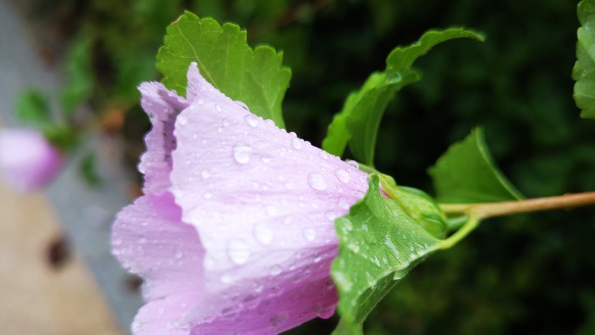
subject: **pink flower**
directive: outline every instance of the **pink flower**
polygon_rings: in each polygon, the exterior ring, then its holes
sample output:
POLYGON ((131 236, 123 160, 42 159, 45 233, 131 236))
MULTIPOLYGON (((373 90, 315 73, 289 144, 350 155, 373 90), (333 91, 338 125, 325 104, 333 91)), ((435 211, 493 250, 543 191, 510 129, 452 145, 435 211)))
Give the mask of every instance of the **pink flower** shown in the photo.
POLYGON ((63 164, 63 158, 59 151, 49 143, 43 135, 33 130, 25 129, 5 129, 0 131, 0 172, 4 175, 4 179, 13 186, 21 191, 32 191, 43 187, 53 179, 60 170, 63 164))
POLYGON ((277 334, 318 316, 325 318, 333 315, 337 300, 336 291, 330 276, 330 265, 337 252, 337 238, 333 223, 334 219, 345 214, 367 192, 367 175, 351 165, 321 150, 249 112, 242 103, 234 102, 217 90, 200 76, 195 63, 188 70, 187 98, 181 98, 158 83, 141 84, 142 105, 152 121, 153 129, 146 137, 147 151, 142 158, 139 168, 145 175, 144 195, 119 213, 113 229, 113 252, 124 266, 145 279, 143 294, 147 302, 138 313, 132 327, 134 334, 154 335, 175 334, 231 334, 252 335, 277 334))

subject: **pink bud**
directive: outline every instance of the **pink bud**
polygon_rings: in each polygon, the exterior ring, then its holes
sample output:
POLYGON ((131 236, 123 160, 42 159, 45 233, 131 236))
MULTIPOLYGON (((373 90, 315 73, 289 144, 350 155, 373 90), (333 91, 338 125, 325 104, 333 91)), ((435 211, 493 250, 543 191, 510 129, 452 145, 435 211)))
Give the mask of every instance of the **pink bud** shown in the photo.
POLYGON ((0 172, 9 184, 22 191, 31 191, 42 188, 50 182, 60 170, 63 164, 63 158, 59 151, 49 143, 43 135, 37 131, 26 129, 4 129, 0 131, 0 172))

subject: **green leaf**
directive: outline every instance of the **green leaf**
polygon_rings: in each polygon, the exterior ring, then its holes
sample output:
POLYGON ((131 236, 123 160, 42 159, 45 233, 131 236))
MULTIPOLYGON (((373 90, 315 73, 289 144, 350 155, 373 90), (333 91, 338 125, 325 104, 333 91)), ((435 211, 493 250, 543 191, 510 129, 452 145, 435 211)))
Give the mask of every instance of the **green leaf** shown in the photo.
POLYGON ((62 89, 60 93, 61 105, 67 117, 71 117, 79 106, 92 97, 95 82, 92 65, 92 39, 87 36, 83 36, 74 41, 69 52, 65 65, 65 77, 66 84, 62 89))
POLYGON ((386 175, 380 174, 379 176, 382 188, 392 200, 396 201, 406 214, 433 236, 437 238, 444 238, 447 231, 448 221, 446 216, 434 199, 421 190, 409 187, 397 186, 393 178, 386 175))
POLYGON ((582 110, 581 116, 585 118, 595 118, 595 0, 582 0, 578 5, 577 9, 579 21, 581 26, 577 31, 578 41, 576 51, 577 60, 574 66, 572 74, 573 78, 576 82, 574 88, 574 98, 577 106, 582 110))
POLYGON ((485 143, 482 129, 477 128, 464 140, 451 146, 448 150, 429 171, 432 177, 438 200, 444 203, 494 202, 521 199, 523 197, 496 167, 485 143))
POLYGON ((290 69, 282 65, 283 54, 268 46, 259 46, 253 49, 246 42, 246 32, 234 24, 227 23, 222 26, 210 17, 202 19, 189 12, 187 12, 167 28, 164 44, 157 55, 157 68, 164 75, 163 84, 183 95, 187 85, 186 73, 191 62, 197 62, 201 73, 209 82, 232 99, 244 102, 254 114, 274 121, 277 126, 284 127, 281 108, 282 101, 291 76, 290 69))
POLYGON ((351 207, 349 214, 336 220, 335 225, 339 239, 339 252, 331 267, 331 274, 339 293, 339 302, 338 309, 342 319, 341 331, 335 334, 356 334, 366 317, 377 304, 408 272, 426 256, 440 247, 441 241, 430 234, 417 222, 396 202, 382 195, 379 188, 379 175, 371 174, 369 184, 369 190, 364 198, 351 207))
POLYGON ((53 124, 48 98, 41 92, 35 89, 29 89, 21 94, 18 98, 16 108, 18 117, 22 122, 36 127, 43 128, 53 124))
POLYGON ((433 47, 438 44, 455 38, 470 38, 483 41, 483 36, 473 31, 460 28, 451 28, 440 31, 427 31, 420 40, 406 47, 396 47, 387 58, 385 71, 372 73, 359 91, 354 92, 349 95, 342 109, 334 118, 328 130, 328 134, 323 142, 323 150, 341 157, 348 143, 352 153, 357 160, 373 167, 374 156, 378 129, 386 107, 400 89, 421 79, 421 75, 411 67, 416 59, 425 54, 433 47))

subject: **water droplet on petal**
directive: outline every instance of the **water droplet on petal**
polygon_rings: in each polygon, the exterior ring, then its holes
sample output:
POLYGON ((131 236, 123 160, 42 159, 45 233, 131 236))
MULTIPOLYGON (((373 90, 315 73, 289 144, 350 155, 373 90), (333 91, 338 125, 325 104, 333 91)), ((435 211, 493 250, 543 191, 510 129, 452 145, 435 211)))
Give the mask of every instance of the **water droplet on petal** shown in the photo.
POLYGON ((233 282, 233 277, 227 274, 225 274, 220 277, 220 281, 225 284, 228 284, 233 282))
POLYGON ((252 151, 252 147, 243 144, 239 144, 233 147, 233 157, 236 162, 240 164, 247 164, 250 160, 252 151))
POLYGON ((268 245, 272 242, 273 238, 273 231, 267 224, 261 223, 262 224, 257 224, 254 229, 254 234, 257 240, 264 245, 268 245))
POLYGON ((327 189, 327 183, 323 175, 322 175, 318 173, 311 173, 308 177, 308 182, 311 187, 316 190, 322 191, 327 189))
POLYGON ((324 151, 320 151, 319 155, 322 159, 327 160, 329 158, 329 154, 324 151))
POLYGON ((268 215, 272 217, 276 216, 278 212, 277 208, 276 207, 272 205, 267 205, 265 209, 268 215))
POLYGON ((350 206, 349 202, 345 199, 340 199, 338 203, 338 207, 342 209, 349 209, 350 207, 350 206))
POLYGON ((207 199, 213 198, 212 197, 212 193, 208 192, 205 192, 204 194, 204 198, 207 199))
POLYGON ((354 168, 359 170, 359 166, 358 162, 357 162, 353 160, 348 160, 347 162, 350 166, 354 167, 354 168))
POLYGON ((225 118, 222 121, 222 126, 225 127, 229 126, 230 122, 229 123, 229 119, 225 118))
POLYGON ((210 177, 210 172, 207 170, 203 170, 201 173, 202 178, 205 179, 211 178, 210 177))
POLYGON ((277 265, 273 265, 271 268, 271 275, 276 276, 280 274, 281 274, 282 270, 281 266, 277 265))
POLYGON ((271 160, 271 158, 267 156, 263 156, 262 158, 261 156, 261 161, 266 164, 268 164, 271 160))
POLYGON ((285 188, 289 190, 293 189, 293 187, 292 183, 288 182, 284 184, 285 188))
POLYGON ((310 242, 314 241, 316 237, 316 232, 314 228, 308 227, 303 230, 303 235, 306 240, 310 242))
POLYGON ((178 116, 180 117, 177 118, 177 122, 181 125, 183 125, 187 124, 187 118, 183 117, 178 116))
POLYGON ((175 257, 177 259, 182 259, 184 255, 184 253, 180 250, 176 252, 175 257))
POLYGON ((237 104, 242 108, 246 110, 249 110, 248 106, 244 103, 241 101, 233 101, 237 104))
POLYGON ((222 106, 220 104, 216 104, 215 108, 216 108, 217 111, 221 111, 222 110, 222 106))
POLYGON ((330 221, 334 221, 338 216, 337 214, 331 211, 326 211, 324 215, 325 218, 330 221))
POLYGON ((259 121, 258 117, 252 114, 247 114, 244 118, 245 122, 249 125, 253 127, 257 126, 259 121))
POLYGON ((240 265, 245 264, 248 260, 250 256, 249 245, 245 241, 241 240, 233 240, 228 243, 227 251, 230 258, 235 264, 240 265))
POLYGON ((343 169, 339 169, 335 171, 335 176, 343 183, 349 183, 351 179, 350 176, 349 172, 343 169))
POLYGON ((302 143, 300 139, 296 137, 297 138, 293 138, 291 142, 292 147, 297 150, 301 149, 302 145, 302 143))

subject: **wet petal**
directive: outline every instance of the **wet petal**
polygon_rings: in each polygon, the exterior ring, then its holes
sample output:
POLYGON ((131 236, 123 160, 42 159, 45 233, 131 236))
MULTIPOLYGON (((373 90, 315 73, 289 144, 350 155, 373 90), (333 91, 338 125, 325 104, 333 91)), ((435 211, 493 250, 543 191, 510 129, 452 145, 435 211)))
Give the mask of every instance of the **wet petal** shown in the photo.
MULTIPOLYGON (((194 293, 198 294, 201 290, 202 263, 204 253, 197 233, 191 226, 181 222, 181 215, 179 207, 175 204, 170 193, 158 196, 148 195, 137 199, 134 204, 128 206, 119 213, 114 224, 112 234, 112 245, 113 253, 123 265, 128 270, 144 278, 143 294, 147 300, 166 299, 178 299, 177 296, 184 296, 194 293)), ((193 301, 188 297, 186 302, 189 306, 193 301)))
POLYGON ((173 91, 169 91, 160 83, 154 82, 142 83, 139 89, 142 96, 141 105, 149 117, 152 124, 152 128, 146 136, 145 141, 147 146, 147 150, 141 158, 139 169, 145 176, 144 190, 146 194, 158 194, 167 191, 170 185, 169 178, 172 164, 171 157, 171 152, 176 146, 176 141, 173 134, 175 120, 180 111, 187 107, 190 104, 184 98, 180 97, 173 91))
POLYGON ((172 189, 176 202, 182 209, 183 221, 195 225, 205 249, 204 306, 192 311, 192 317, 197 323, 196 329, 207 326, 208 320, 223 327, 234 327, 243 334, 276 334, 300 324, 316 316, 328 316, 337 301, 334 289, 321 290, 315 283, 329 283, 330 264, 337 251, 337 239, 333 224, 335 218, 347 213, 351 205, 363 197, 367 189, 367 175, 351 165, 278 128, 270 121, 261 119, 218 92, 210 94, 213 90, 208 83, 196 80, 193 89, 197 94, 193 103, 177 117, 174 134, 178 144, 173 153, 172 189), (237 309, 238 317, 219 322, 229 312, 229 308, 237 309), (252 309, 266 304, 276 307, 262 309, 255 315, 250 314, 252 309), (274 327, 270 327, 270 319, 285 318, 274 327), (251 323, 241 315, 250 315, 251 323), (278 306, 286 306, 285 310, 281 311, 278 306), (255 294, 255 287, 261 292, 255 294))

